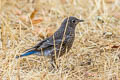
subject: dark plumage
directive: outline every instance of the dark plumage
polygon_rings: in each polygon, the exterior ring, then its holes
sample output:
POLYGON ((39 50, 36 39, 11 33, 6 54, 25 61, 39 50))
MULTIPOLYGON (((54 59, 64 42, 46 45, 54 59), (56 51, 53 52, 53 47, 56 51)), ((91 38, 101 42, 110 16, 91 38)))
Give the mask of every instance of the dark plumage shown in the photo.
POLYGON ((55 57, 59 57, 61 56, 70 50, 72 46, 75 36, 75 30, 76 26, 79 22, 83 22, 83 20, 78 19, 75 17, 69 17, 65 19, 62 23, 59 29, 51 36, 39 42, 38 44, 31 48, 27 50, 21 55, 16 57, 17 58, 30 55, 33 54, 41 56, 43 55, 44 56, 50 57, 52 61, 56 62, 55 61, 55 57))

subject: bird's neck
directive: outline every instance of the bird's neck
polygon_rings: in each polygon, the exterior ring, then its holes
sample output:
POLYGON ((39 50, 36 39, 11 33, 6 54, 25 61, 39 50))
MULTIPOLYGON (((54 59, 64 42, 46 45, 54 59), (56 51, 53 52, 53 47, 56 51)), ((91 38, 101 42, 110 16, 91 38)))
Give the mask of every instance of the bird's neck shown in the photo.
POLYGON ((64 35, 66 35, 74 34, 75 32, 75 28, 68 25, 68 26, 63 27, 62 25, 59 29, 61 29, 57 31, 61 31, 61 32, 66 34, 64 35))

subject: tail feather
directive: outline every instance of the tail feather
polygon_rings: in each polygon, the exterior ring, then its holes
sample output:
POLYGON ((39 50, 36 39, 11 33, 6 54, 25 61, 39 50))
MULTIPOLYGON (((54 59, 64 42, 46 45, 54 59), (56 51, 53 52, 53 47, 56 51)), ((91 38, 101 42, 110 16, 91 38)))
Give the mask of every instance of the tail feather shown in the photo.
POLYGON ((37 51, 32 50, 34 51, 29 51, 19 56, 16 56, 16 58, 18 58, 26 56, 37 53, 39 52, 37 51))

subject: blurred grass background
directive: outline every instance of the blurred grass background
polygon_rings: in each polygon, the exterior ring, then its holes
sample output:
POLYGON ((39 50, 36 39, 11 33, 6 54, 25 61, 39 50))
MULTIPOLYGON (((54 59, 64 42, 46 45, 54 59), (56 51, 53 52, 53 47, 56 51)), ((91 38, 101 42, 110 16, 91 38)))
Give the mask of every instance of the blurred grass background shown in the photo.
POLYGON ((119 61, 120 53, 120 48, 119 50, 120 44, 120 1, 118 0, 55 0, 0 0, 0 80, 120 80, 120 59, 119 61), (15 57, 17 55, 21 55, 24 50, 29 48, 37 43, 38 41, 43 39, 53 34, 59 27, 64 18, 68 17, 69 16, 74 16, 78 18, 86 20, 85 21, 85 22, 78 25, 76 31, 76 36, 73 47, 72 48, 69 53, 65 55, 58 59, 57 60, 57 64, 59 65, 59 69, 53 72, 48 70, 48 68, 50 65, 47 59, 48 58, 33 55, 19 59, 16 60, 15 57))

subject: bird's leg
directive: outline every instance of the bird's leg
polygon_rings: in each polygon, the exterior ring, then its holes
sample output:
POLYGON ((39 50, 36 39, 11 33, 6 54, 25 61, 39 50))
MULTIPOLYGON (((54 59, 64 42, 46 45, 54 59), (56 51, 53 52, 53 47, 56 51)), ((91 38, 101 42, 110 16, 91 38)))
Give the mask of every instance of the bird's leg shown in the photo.
POLYGON ((55 57, 52 57, 51 60, 51 62, 50 62, 52 66, 52 68, 54 68, 58 69, 58 66, 57 66, 55 57))
POLYGON ((58 68, 58 66, 57 66, 55 58, 51 57, 50 62, 51 66, 47 69, 51 72, 52 71, 53 72, 57 70, 58 68))

